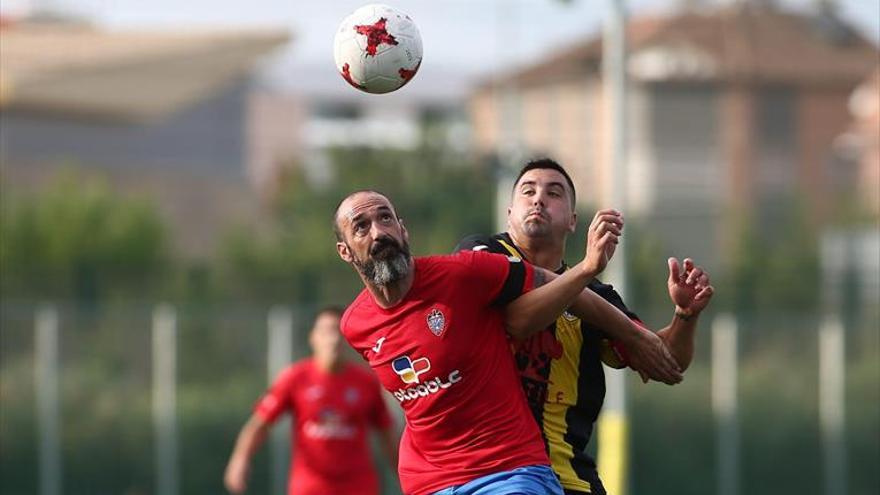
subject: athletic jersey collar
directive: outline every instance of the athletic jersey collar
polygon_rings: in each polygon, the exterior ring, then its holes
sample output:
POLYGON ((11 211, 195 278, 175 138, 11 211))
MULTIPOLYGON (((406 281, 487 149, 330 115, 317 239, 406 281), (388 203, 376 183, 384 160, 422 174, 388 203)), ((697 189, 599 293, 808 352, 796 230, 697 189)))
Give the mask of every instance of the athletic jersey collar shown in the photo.
MULTIPOLYGON (((514 250, 522 260, 531 261, 526 257, 522 251, 516 244, 511 237, 508 232, 502 232, 496 236, 499 241, 507 248, 508 246, 514 250)), ((560 267, 554 271, 557 274, 561 274, 568 269, 566 262, 562 260, 560 267)))

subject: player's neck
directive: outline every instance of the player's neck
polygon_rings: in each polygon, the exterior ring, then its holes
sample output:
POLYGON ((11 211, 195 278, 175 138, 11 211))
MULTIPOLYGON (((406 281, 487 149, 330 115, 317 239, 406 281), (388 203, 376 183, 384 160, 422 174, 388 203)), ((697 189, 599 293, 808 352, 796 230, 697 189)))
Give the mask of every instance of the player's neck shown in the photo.
POLYGON ((341 370, 344 364, 342 360, 338 358, 315 356, 314 361, 315 365, 322 371, 326 373, 335 373, 341 370))
POLYGON ((540 267, 553 271, 557 270, 563 265, 564 245, 564 239, 558 241, 551 239, 534 238, 523 235, 517 235, 514 231, 509 231, 508 233, 516 246, 525 256, 528 262, 540 267))
POLYGON ((373 284, 362 276, 362 278, 367 289, 371 294, 377 305, 384 309, 390 308, 401 302, 405 297, 411 288, 413 284, 415 272, 415 266, 414 259, 410 257, 408 273, 400 280, 388 285, 380 286, 373 284))

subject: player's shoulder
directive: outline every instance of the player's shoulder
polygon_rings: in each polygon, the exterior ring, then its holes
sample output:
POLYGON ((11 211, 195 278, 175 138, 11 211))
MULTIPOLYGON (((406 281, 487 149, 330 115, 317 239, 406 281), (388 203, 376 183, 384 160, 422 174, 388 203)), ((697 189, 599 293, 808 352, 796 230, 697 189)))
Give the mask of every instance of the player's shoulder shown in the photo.
POLYGON ((421 270, 424 274, 435 274, 450 275, 455 273, 468 274, 470 270, 477 266, 482 266, 485 264, 496 263, 503 257, 499 256, 507 253, 497 253, 485 250, 462 250, 452 254, 444 255, 427 256, 418 260, 422 263, 417 265, 417 270, 421 270))
POLYGON ((588 283, 588 288, 594 292, 607 299, 609 297, 615 297, 619 298, 619 295, 611 284, 606 284, 602 282, 598 279, 594 278, 593 280, 588 283))
POLYGON ((275 383, 291 383, 297 381, 301 377, 307 374, 312 365, 310 357, 291 364, 282 369, 275 377, 275 383))
POLYGON ((450 268, 465 267, 470 264, 474 253, 470 251, 459 251, 451 254, 439 255, 435 255, 420 257, 416 259, 417 270, 428 271, 438 270, 442 271, 450 268))
POLYGON ((473 234, 465 237, 456 245, 455 252, 466 251, 486 251, 495 253, 504 254, 505 252, 504 248, 500 241, 503 239, 503 234, 488 235, 486 234, 473 234))
POLYGON ((588 284, 588 288, 617 308, 622 311, 631 319, 638 321, 640 321, 638 315, 633 312, 628 308, 621 295, 616 291, 612 285, 603 283, 597 279, 595 279, 588 284))
POLYGON ((370 306, 371 297, 369 293, 366 289, 363 289, 354 300, 348 306, 344 312, 340 321, 340 330, 344 336, 348 334, 354 322, 358 321, 358 316, 369 310, 370 306))

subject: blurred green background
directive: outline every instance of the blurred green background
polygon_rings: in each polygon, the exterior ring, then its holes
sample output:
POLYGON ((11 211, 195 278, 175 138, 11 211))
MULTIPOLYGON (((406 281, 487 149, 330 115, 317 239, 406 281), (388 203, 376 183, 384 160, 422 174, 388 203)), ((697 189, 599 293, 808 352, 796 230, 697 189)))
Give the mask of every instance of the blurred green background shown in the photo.
MULTIPOLYGON (((167 302, 177 315, 177 494, 223 493, 222 474, 238 431, 267 382, 267 320, 273 308, 290 308, 293 316, 293 359, 307 355, 306 334, 317 307, 350 302, 362 285, 333 249, 332 214, 340 199, 354 189, 375 188, 391 196, 409 231, 415 255, 448 253, 465 234, 499 232, 512 175, 529 156, 551 155, 570 170, 578 188, 580 224, 567 249, 569 263, 584 249, 584 226, 597 208, 611 206, 609 132, 603 91, 601 25, 609 10, 590 2, 486 1, 411 2, 427 51, 422 72, 403 91, 380 97, 357 94, 336 74, 326 49, 337 22, 360 2, 325 4, 304 21, 293 4, 261 0, 244 14, 222 2, 109 6, 99 2, 10 2, 0 13, 0 494, 52 494, 41 477, 36 318, 45 307, 58 311, 61 494, 159 494, 153 391, 153 330, 156 307, 167 302), (451 33, 482 48, 465 50, 445 41, 451 33)), ((757 494, 880 493, 880 58, 880 7, 874 2, 671 2, 629 1, 628 113, 625 254, 627 303, 655 330, 673 316, 666 290, 666 258, 691 256, 710 271, 717 295, 699 324, 696 359, 679 386, 642 385, 633 372, 626 378, 630 436, 629 494, 721 494, 719 421, 712 406, 712 329, 718 315, 732 315, 738 327, 737 376, 738 493, 757 494), (828 492, 820 401, 820 328, 830 315, 843 325, 844 351, 843 486, 828 492)), ((249 494, 272 492, 270 447, 256 456, 249 494)), ((392 472, 384 465, 386 494, 398 493, 392 472)))

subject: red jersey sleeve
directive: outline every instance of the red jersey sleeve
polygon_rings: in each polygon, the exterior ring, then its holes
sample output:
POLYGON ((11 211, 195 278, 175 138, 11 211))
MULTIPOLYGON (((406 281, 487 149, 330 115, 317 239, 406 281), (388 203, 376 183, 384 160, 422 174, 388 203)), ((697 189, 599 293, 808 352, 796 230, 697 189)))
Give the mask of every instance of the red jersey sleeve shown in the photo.
POLYGON ((280 373, 264 396, 259 399, 254 407, 254 413, 268 423, 274 423, 280 414, 288 410, 292 409, 292 393, 295 382, 295 368, 289 367, 280 373))
POLYGON ((475 289, 475 293, 484 298, 484 302, 488 305, 503 306, 509 303, 532 288, 534 272, 532 266, 517 257, 490 253, 483 251, 462 251, 458 255, 465 258, 468 271, 466 275, 467 282, 475 289))

